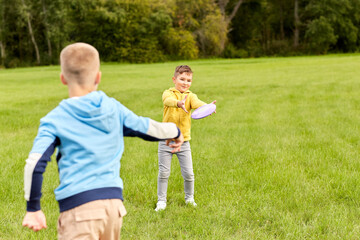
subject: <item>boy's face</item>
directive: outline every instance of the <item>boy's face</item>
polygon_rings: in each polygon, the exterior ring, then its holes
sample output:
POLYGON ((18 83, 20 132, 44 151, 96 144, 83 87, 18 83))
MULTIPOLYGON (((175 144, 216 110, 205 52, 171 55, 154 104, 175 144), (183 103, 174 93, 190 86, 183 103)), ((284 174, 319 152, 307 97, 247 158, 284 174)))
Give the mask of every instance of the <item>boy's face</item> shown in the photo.
POLYGON ((184 73, 177 75, 177 77, 174 76, 172 79, 175 85, 175 88, 181 92, 182 93, 186 92, 190 87, 192 82, 192 74, 191 74, 184 72, 184 73))

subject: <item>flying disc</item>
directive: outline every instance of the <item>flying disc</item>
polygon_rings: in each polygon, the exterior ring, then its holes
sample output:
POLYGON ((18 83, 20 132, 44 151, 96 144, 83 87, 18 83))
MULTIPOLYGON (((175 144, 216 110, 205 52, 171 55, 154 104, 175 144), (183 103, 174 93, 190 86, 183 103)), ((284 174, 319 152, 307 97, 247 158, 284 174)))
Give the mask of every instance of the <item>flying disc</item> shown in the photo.
POLYGON ((216 109, 216 105, 212 103, 210 103, 202 106, 196 109, 191 115, 192 118, 195 119, 201 119, 206 117, 212 114, 216 109))

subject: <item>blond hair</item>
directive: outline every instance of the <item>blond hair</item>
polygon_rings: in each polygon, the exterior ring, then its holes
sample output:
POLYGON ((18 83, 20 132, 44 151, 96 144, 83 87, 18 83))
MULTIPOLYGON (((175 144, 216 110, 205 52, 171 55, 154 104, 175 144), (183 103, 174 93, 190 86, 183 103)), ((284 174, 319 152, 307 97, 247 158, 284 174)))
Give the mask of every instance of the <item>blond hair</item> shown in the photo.
POLYGON ((185 72, 190 75, 191 74, 193 73, 191 69, 188 65, 180 65, 175 68, 174 77, 176 77, 181 74, 185 72))
POLYGON ((95 79, 96 75, 99 72, 100 64, 99 54, 95 47, 85 43, 75 43, 70 45, 69 45, 62 50, 60 56, 61 69, 62 73, 67 81, 71 82, 75 82, 80 85, 86 85, 91 82, 95 79))

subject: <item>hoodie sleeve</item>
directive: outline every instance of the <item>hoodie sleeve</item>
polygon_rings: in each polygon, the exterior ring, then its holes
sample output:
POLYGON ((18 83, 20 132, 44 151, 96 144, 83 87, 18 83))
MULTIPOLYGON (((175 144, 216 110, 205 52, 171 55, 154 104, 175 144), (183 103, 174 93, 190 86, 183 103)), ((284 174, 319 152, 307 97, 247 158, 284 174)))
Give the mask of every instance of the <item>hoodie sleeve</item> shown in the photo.
POLYGON ((149 118, 138 116, 128 109, 124 107, 122 111, 124 119, 123 124, 123 133, 125 137, 139 137, 145 140, 150 141, 158 141, 162 140, 178 138, 181 133, 174 123, 161 123, 153 120, 149 118))
POLYGON ((170 107, 178 107, 177 104, 178 100, 174 97, 171 91, 167 90, 165 90, 162 96, 162 100, 164 105, 170 107))
POLYGON ((206 105, 206 103, 202 101, 198 98, 196 94, 192 93, 190 99, 191 110, 192 109, 196 109, 204 105, 206 105))
POLYGON ((38 132, 37 136, 34 141, 33 147, 26 161, 24 172, 24 183, 25 199, 27 202, 27 211, 32 212, 37 211, 41 209, 40 204, 42 182, 43 180, 43 174, 47 165, 47 163, 51 160, 51 156, 59 142, 52 129, 51 125, 42 120, 38 132))

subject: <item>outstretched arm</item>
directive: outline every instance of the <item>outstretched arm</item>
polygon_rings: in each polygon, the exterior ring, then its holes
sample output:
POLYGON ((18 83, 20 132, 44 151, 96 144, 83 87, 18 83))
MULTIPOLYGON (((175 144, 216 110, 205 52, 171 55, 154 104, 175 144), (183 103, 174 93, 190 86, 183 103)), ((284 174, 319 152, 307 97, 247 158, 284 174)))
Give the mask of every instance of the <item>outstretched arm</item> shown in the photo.
POLYGON ((179 151, 181 146, 183 142, 183 136, 181 132, 177 126, 173 123, 167 122, 158 122, 148 118, 138 116, 128 109, 122 106, 122 113, 124 118, 123 135, 125 137, 139 137, 145 140, 150 141, 157 141, 174 139, 176 144, 172 144, 170 147, 174 148, 173 152, 179 151))

